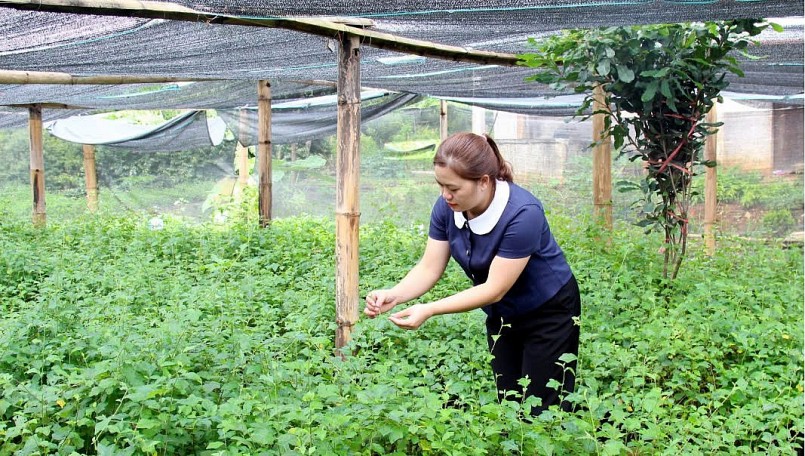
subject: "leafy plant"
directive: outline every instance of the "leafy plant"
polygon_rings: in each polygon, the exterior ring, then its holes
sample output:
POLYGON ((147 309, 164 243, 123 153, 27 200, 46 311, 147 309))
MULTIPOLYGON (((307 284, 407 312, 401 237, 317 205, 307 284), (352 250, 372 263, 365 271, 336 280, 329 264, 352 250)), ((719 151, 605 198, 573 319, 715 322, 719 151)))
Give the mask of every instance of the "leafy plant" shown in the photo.
POLYGON ((764 214, 763 219, 763 224, 771 231, 778 235, 785 233, 791 228, 796 226, 797 222, 789 209, 774 209, 764 214))
POLYGON ((644 218, 638 223, 649 230, 660 229, 665 236, 663 277, 675 278, 686 252, 691 181, 697 165, 715 166, 715 163, 704 163, 700 156, 706 136, 713 133, 720 124, 709 124, 702 121, 727 84, 726 73, 742 74, 735 53, 745 54, 752 38, 770 25, 758 20, 743 19, 731 21, 684 24, 670 24, 567 31, 540 41, 531 38, 528 42, 537 49, 535 53, 521 54, 522 64, 538 70, 529 80, 548 84, 560 91, 570 90, 587 94, 576 116, 605 115, 602 141, 612 137, 616 148, 645 163, 647 172, 643 182, 626 187, 641 190, 645 197, 635 205, 644 218), (604 107, 590 114, 596 87, 603 90, 600 101, 604 107))
MULTIPOLYGON (((444 316, 413 332, 401 331, 384 318, 361 319, 355 327, 349 358, 334 357, 335 228, 331 220, 307 217, 276 219, 269 229, 258 229, 256 223, 189 225, 168 218, 162 231, 153 231, 138 217, 85 216, 37 230, 28 221, 0 220, 0 454, 45 454, 354 455, 651 454, 794 454, 802 448, 803 298, 802 249, 725 238, 717 255, 702 260, 700 269, 683 269, 677 292, 685 296, 667 306, 655 305, 667 292, 661 279, 646 281, 660 266, 644 260, 655 248, 633 226, 618 227, 609 246, 599 242, 602 228, 588 220, 552 213, 552 227, 578 277, 584 300, 576 392, 567 399, 575 405, 574 413, 553 409, 530 422, 522 418, 529 401, 497 401, 484 331, 484 315, 480 311, 444 316)), ((418 261, 427 238, 423 229, 384 222, 361 224, 360 287, 363 292, 393 283, 418 261)), ((451 262, 445 278, 424 299, 435 299, 469 286, 464 274, 451 262)))

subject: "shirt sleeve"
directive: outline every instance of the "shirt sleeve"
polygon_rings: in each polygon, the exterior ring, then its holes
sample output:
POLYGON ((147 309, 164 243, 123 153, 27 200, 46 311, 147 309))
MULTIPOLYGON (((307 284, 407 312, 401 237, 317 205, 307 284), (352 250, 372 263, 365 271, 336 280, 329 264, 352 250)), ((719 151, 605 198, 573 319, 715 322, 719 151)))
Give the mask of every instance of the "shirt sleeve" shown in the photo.
POLYGON ((440 196, 434 205, 431 214, 430 224, 428 236, 431 238, 438 241, 447 241, 448 239, 446 222, 449 222, 445 209, 446 205, 440 196))
POLYGON ((504 233, 497 255, 506 258, 522 258, 530 256, 538 252, 541 244, 545 226, 545 216, 541 207, 535 204, 531 204, 523 207, 512 219, 508 224, 504 233))

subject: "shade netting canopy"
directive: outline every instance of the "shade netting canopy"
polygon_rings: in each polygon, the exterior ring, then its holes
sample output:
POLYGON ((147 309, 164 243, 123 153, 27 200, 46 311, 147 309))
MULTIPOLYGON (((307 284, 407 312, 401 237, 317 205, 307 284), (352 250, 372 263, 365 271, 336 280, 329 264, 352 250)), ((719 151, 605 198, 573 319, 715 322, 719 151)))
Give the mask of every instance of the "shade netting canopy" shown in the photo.
MULTIPOLYGON (((20 10, 0 5, 0 70, 60 72, 76 75, 115 75, 168 76, 198 80, 206 77, 217 81, 198 82, 192 87, 141 84, 112 87, 96 86, 0 85, 0 105, 13 106, 37 103, 53 103, 88 109, 221 109, 256 105, 255 80, 270 80, 274 100, 332 93, 337 75, 337 36, 322 36, 278 28, 210 23, 214 17, 236 17, 256 23, 273 18, 322 17, 358 18, 372 20, 367 30, 469 49, 514 54, 531 51, 526 39, 545 37, 562 29, 740 18, 773 18, 784 27, 784 32, 765 31, 750 51, 757 59, 740 56, 746 77, 729 76, 731 92, 789 98, 803 93, 803 3, 784 0, 694 2, 686 0, 575 0, 394 2, 388 1, 319 1, 283 2, 266 0, 193 2, 185 0, 174 3, 200 11, 199 22, 159 19, 20 10)), ((361 82, 363 87, 438 97, 460 97, 471 103, 476 99, 528 99, 559 95, 546 86, 523 80, 532 73, 529 68, 421 57, 375 48, 369 38, 361 46, 361 82)), ((507 108, 498 100, 499 109, 507 108)))

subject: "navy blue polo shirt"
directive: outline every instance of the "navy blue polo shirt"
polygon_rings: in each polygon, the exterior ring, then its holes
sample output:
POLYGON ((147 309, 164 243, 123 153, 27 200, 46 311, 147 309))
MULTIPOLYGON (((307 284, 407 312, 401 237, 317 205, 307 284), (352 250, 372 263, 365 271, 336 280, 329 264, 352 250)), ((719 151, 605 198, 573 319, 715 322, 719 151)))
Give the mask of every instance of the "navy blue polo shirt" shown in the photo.
POLYGON ((483 310, 490 316, 510 317, 524 314, 537 308, 554 296, 571 278, 572 273, 561 249, 552 235, 541 202, 528 191, 512 183, 497 181, 494 199, 484 213, 468 221, 462 213, 453 211, 442 197, 437 200, 432 211, 428 237, 441 241, 448 241, 451 254, 475 285, 484 283, 487 279, 492 260, 496 256, 512 259, 530 257, 526 267, 512 287, 499 302, 485 306, 483 310))

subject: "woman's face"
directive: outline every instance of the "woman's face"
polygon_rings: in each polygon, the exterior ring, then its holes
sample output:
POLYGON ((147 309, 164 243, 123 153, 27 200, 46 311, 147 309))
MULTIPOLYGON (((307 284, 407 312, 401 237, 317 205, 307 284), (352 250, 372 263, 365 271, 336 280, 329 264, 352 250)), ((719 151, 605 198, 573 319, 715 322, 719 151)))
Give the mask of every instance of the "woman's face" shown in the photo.
POLYGON ((442 196, 448 204, 451 209, 456 212, 462 212, 466 211, 473 215, 479 215, 487 208, 491 199, 489 181, 489 177, 485 175, 479 180, 471 180, 465 179, 457 175, 453 170, 446 166, 434 166, 436 181, 440 188, 442 196))

